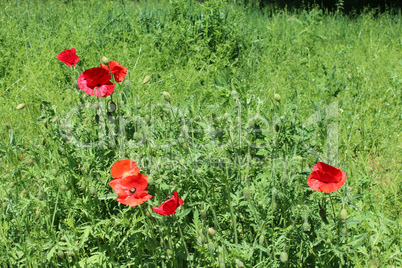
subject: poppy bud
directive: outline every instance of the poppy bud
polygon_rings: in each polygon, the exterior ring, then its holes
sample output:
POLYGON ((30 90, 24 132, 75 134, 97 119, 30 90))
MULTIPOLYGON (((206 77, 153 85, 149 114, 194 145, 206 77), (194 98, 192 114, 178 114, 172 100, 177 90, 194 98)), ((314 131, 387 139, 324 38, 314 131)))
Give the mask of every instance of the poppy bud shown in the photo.
POLYGON ((149 185, 152 185, 154 182, 153 176, 149 175, 147 178, 147 181, 149 185))
POLYGON ((16 108, 17 110, 21 110, 25 108, 26 104, 25 103, 21 103, 17 105, 16 108))
POLYGON ((208 218, 207 217, 206 211, 205 210, 201 210, 200 215, 201 213, 201 218, 204 219, 208 218))
POLYGON ((44 198, 43 193, 42 191, 39 191, 38 196, 37 196, 40 201, 41 199, 41 202, 44 198))
POLYGON ((236 90, 232 90, 231 93, 232 98, 237 99, 238 99, 238 92, 236 90))
POLYGON ((217 233, 216 232, 213 228, 209 228, 208 231, 208 233, 212 236, 213 236, 217 233))
POLYGON ((285 252, 281 252, 280 255, 280 259, 282 263, 286 263, 288 260, 288 254, 285 252))
POLYGON ((35 212, 35 217, 38 218, 41 216, 41 213, 39 209, 36 209, 35 212))
POLYGON ((34 165, 32 164, 34 164, 32 159, 30 158, 29 157, 26 161, 27 165, 32 166, 34 165))
POLYGON ((305 223, 304 221, 303 228, 304 233, 305 232, 309 232, 311 227, 309 223, 306 221, 305 223))
POLYGON ((213 242, 211 240, 208 244, 208 248, 212 251, 215 251, 215 247, 213 242))
POLYGON ((95 196, 97 192, 97 189, 93 186, 91 186, 89 190, 89 193, 93 196, 95 196))
POLYGON ((137 132, 135 132, 133 136, 134 139, 138 141, 141 141, 142 137, 141 133, 137 132))
POLYGON ((262 245, 263 245, 265 238, 265 237, 264 233, 262 233, 259 238, 259 244, 262 245))
POLYGON ((274 96, 274 100, 278 102, 282 101, 281 100, 281 96, 279 94, 275 93, 274 96))
POLYGON ((60 190, 63 192, 65 192, 67 189, 66 185, 64 184, 63 183, 60 187, 60 190))
POLYGON ((342 231, 342 235, 347 236, 347 230, 346 226, 342 229, 341 233, 342 231))
POLYGON ((83 181, 82 181, 80 186, 81 190, 85 190, 86 188, 86 183, 83 181))
POLYGON ((109 59, 107 57, 103 56, 101 60, 101 61, 104 65, 108 65, 109 63, 109 59))
POLYGON ((54 168, 53 170, 52 168, 52 172, 53 176, 57 176, 58 172, 58 170, 54 168))
POLYGON ((146 76, 145 76, 142 83, 143 85, 149 82, 151 78, 152 77, 148 75, 146 76))
POLYGON ((280 125, 276 124, 274 126, 275 131, 278 132, 279 130, 279 126, 280 125))
POLYGON ((142 108, 143 106, 141 102, 137 102, 136 105, 136 107, 138 110, 142 108))
POLYGON ((146 114, 144 117, 144 120, 148 123, 150 123, 151 119, 150 115, 146 114))
POLYGON ((163 91, 162 94, 164 99, 168 102, 172 101, 171 100, 171 96, 167 91, 163 91))
POLYGON ((346 209, 344 207, 340 212, 340 217, 344 222, 347 218, 348 214, 346 209))
POLYGON ((168 256, 172 256, 173 254, 172 250, 168 249, 167 250, 167 254, 168 256))
POLYGON ((64 256, 64 252, 60 249, 58 249, 57 256, 62 259, 64 256))
POLYGON ((115 102, 111 101, 109 105, 109 108, 111 112, 114 112, 116 110, 116 106, 117 107, 115 102))
POLYGON ((128 88, 131 87, 131 81, 127 80, 124 80, 124 86, 128 88))
POLYGON ((243 193, 244 198, 246 199, 250 199, 251 196, 249 188, 244 188, 243 193))
POLYGON ((205 237, 204 239, 203 235, 200 235, 197 239, 197 243, 200 247, 205 241, 205 237))
POLYGON ((244 263, 241 261, 237 259, 236 260, 236 267, 239 268, 243 268, 244 267, 244 263))

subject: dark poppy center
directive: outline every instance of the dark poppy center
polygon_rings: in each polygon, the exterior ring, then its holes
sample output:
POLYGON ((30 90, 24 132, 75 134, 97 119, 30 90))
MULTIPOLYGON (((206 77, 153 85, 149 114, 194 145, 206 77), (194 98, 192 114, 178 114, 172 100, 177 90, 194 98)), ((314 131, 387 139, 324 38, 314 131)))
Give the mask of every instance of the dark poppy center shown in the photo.
POLYGON ((136 188, 134 187, 129 190, 130 192, 130 193, 134 194, 136 192, 136 188))

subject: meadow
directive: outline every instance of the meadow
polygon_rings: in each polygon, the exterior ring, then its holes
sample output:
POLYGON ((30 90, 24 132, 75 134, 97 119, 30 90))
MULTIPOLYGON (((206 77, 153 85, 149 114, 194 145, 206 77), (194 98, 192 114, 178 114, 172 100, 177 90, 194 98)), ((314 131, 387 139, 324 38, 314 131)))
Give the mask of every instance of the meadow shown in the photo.
POLYGON ((180 0, 164 1, 0 1, 0 113, 0 267, 400 267, 402 263, 401 245, 402 73, 402 17, 400 12, 366 9, 361 15, 345 16, 342 11, 326 12, 314 6, 290 10, 266 7, 262 9, 218 0, 200 2, 180 0), (112 164, 121 159, 133 159, 146 175, 151 199, 135 207, 120 204, 110 184, 112 164), (125 81, 117 85, 113 95, 104 98, 91 96, 78 89, 76 79, 87 69, 99 66, 103 56, 118 62, 129 69, 125 81), (345 185, 330 194, 312 190, 307 184, 307 179, 318 161, 339 167, 347 176, 345 185), (174 215, 160 216, 151 209, 171 197, 176 190, 183 202, 174 215), (79 60, 75 67, 69 67, 57 59, 58 53, 71 48, 76 49, 79 60), (112 98, 118 110, 110 112, 112 98))

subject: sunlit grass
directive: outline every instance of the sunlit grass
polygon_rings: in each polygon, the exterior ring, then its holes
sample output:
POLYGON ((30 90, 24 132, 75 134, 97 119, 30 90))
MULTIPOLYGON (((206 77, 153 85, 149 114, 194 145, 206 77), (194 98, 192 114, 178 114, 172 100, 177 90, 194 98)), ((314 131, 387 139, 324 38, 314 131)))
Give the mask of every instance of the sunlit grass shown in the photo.
POLYGON ((200 3, 184 1, 160 2, 83 1, 60 2, 4 1, 0 3, 0 111, 2 116, 0 132, 0 164, 1 238, 0 266, 76 266, 101 265, 146 267, 235 267, 280 267, 398 266, 401 262, 400 250, 401 136, 401 16, 368 12, 353 19, 337 14, 325 14, 318 9, 294 11, 257 10, 215 1, 200 3), (108 100, 99 100, 74 88, 74 79, 86 69, 98 66, 103 55, 129 68, 130 87, 119 86, 113 96, 126 123, 123 133, 107 120, 104 109, 108 100), (343 206, 348 210, 347 235, 336 233, 345 223, 334 224, 331 205, 327 204, 329 224, 324 224, 319 215, 319 204, 325 194, 309 190, 306 182, 313 166, 317 161, 332 161, 348 174, 346 184, 333 197, 337 214, 343 206), (154 198, 143 205, 131 208, 118 204, 109 185, 111 164, 122 158, 132 158, 154 182, 148 187, 154 198), (175 189, 184 201, 175 216, 161 217, 151 210, 170 197, 175 189), (57 53, 75 47, 80 60, 75 68, 69 68, 57 60, 57 53), (106 130, 102 131, 95 120, 95 104, 102 104, 101 123, 106 122, 106 130), (172 95, 169 103, 162 95, 163 90, 172 95), (338 152, 335 158, 328 158, 328 153, 338 152), (83 148, 83 142, 98 145, 83 148), (15 109, 21 103, 27 104, 22 110, 15 109), (274 99, 274 94, 280 94, 280 102, 274 99), (283 263, 284 253, 288 254, 288 261, 283 263), (148 74, 151 81, 142 84, 148 74))

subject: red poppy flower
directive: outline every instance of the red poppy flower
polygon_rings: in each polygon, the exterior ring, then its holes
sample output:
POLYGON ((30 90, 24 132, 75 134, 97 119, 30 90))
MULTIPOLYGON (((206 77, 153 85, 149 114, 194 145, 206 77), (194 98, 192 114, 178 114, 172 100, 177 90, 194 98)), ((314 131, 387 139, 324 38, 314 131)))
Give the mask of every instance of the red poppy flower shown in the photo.
POLYGON ((103 68, 99 67, 88 69, 81 74, 77 80, 78 86, 85 92, 90 95, 97 96, 105 97, 110 95, 114 90, 114 84, 110 81, 111 77, 110 73, 103 68))
POLYGON ((57 57, 58 60, 66 64, 67 66, 71 67, 75 67, 75 64, 79 61, 79 57, 76 54, 76 49, 74 48, 71 49, 62 51, 57 57))
POLYGON ((129 159, 122 159, 124 160, 120 160, 113 164, 113 165, 110 172, 111 172, 112 177, 116 179, 125 177, 130 176, 137 176, 139 173, 140 169, 134 161, 129 159))
POLYGON ((145 190, 148 184, 146 179, 147 175, 142 174, 138 173, 137 175, 129 176, 117 179, 112 180, 109 184, 119 196, 117 197, 117 201, 123 204, 128 205, 133 207, 143 203, 148 200, 152 198, 152 196, 148 194, 148 190, 145 190))
POLYGON ((123 81, 127 73, 127 68, 121 65, 116 61, 110 61, 108 66, 100 64, 102 65, 100 66, 108 71, 110 67, 110 71, 114 76, 114 78, 117 83, 119 83, 123 81))
POLYGON ((164 202, 158 207, 154 206, 153 209, 155 212, 161 215, 169 215, 174 214, 176 213, 176 209, 183 204, 183 200, 178 197, 178 195, 177 191, 174 191, 174 195, 169 199, 164 202))
POLYGON ((336 167, 326 164, 322 162, 318 162, 313 168, 312 172, 308 178, 307 183, 312 190, 317 191, 328 193, 336 191, 345 183, 346 179, 346 173, 336 167))

